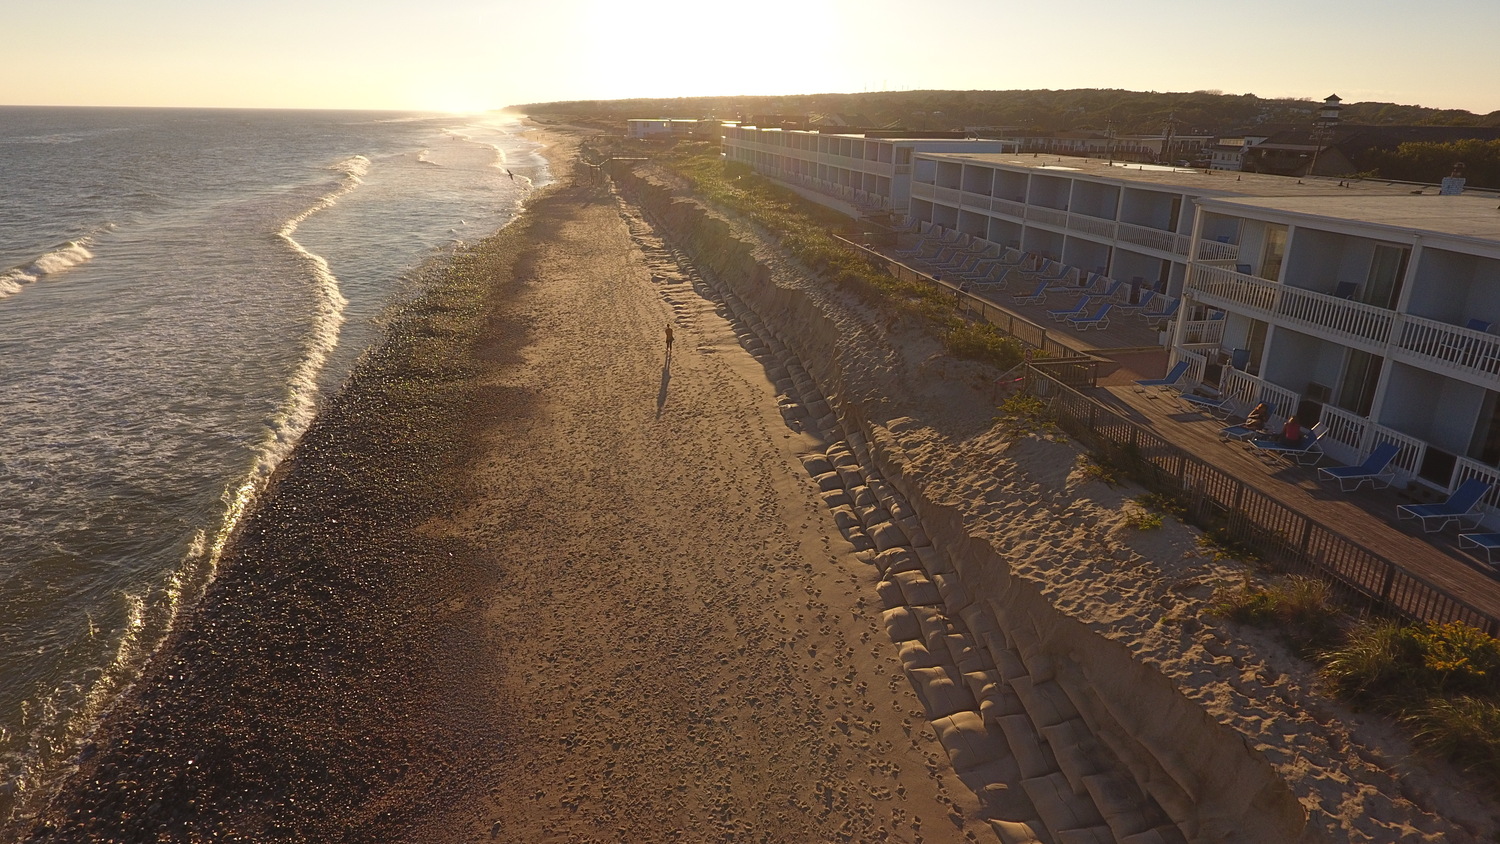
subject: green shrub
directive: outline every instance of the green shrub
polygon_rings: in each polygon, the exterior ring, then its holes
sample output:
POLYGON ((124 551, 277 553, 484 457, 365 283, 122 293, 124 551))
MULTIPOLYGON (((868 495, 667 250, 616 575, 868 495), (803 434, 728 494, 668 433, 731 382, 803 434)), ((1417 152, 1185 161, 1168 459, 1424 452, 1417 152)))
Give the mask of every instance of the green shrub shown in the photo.
POLYGON ((1338 611, 1328 584, 1315 578, 1296 576, 1264 586, 1256 585, 1247 578, 1238 587, 1217 589, 1210 600, 1210 612, 1240 622, 1264 626, 1274 626, 1287 635, 1293 645, 1303 651, 1329 644, 1338 633, 1338 611))
POLYGON ((1402 717, 1401 721, 1421 746, 1493 781, 1500 781, 1500 705, 1494 701, 1470 696, 1436 697, 1402 717))
POLYGON ((805 265, 865 299, 929 321, 951 355, 1007 369, 1022 361, 1023 348, 1016 340, 1002 336, 991 323, 966 321, 955 312, 953 295, 948 289, 922 280, 900 280, 835 239, 834 233, 844 229, 853 237, 855 224, 837 212, 804 200, 795 193, 754 173, 743 163, 722 161, 710 146, 686 143, 662 162, 688 181, 696 192, 715 203, 734 210, 775 234, 783 246, 805 265))
POLYGON ((1132 500, 1142 507, 1155 512, 1173 516, 1179 519, 1186 518, 1187 508, 1182 500, 1170 494, 1158 492, 1149 492, 1136 497, 1132 500))
POLYGON ((1128 526, 1139 531, 1146 531, 1160 529, 1164 524, 1164 518, 1161 513, 1143 508, 1133 508, 1125 515, 1125 521, 1128 526))
POLYGON ((944 335, 944 344, 947 350, 956 357, 975 360, 990 364, 999 369, 1011 369, 1023 360, 1023 349, 1020 343, 1013 338, 1003 336, 992 324, 985 322, 974 322, 960 319, 955 322, 944 335))
POLYGON ((1324 677, 1341 693, 1355 700, 1416 699, 1429 695, 1464 694, 1490 695, 1500 691, 1500 642, 1461 621, 1441 625, 1429 624, 1402 626, 1392 624, 1366 625, 1353 632, 1342 646, 1324 654, 1324 677))
POLYGON ((1099 481, 1111 487, 1117 486, 1120 482, 1116 468, 1111 464, 1092 455, 1084 454, 1079 456, 1077 462, 1078 468, 1085 479, 1099 481))

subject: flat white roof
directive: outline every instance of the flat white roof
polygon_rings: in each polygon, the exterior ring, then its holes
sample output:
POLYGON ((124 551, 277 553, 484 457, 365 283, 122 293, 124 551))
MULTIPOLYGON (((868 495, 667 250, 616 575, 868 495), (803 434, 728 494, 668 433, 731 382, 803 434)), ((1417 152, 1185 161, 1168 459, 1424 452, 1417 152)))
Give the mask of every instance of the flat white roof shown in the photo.
MULTIPOLYGON (((1105 159, 1075 156, 1041 155, 1019 155, 1012 153, 954 153, 923 152, 918 157, 944 161, 1042 171, 1066 170, 1093 179, 1113 181, 1121 185, 1164 188, 1198 196, 1221 195, 1271 196, 1364 195, 1405 195, 1421 186, 1380 180, 1344 180, 1328 177, 1291 177, 1223 170, 1207 170, 1146 164, 1116 162, 1112 165, 1105 159)), ((1436 192, 1436 187, 1427 187, 1428 192, 1436 192)))
POLYGON ((1500 243, 1500 198, 1493 194, 1436 195, 1436 188, 1428 187, 1422 195, 1414 195, 1409 190, 1401 195, 1347 195, 1292 197, 1216 197, 1203 201, 1205 209, 1217 213, 1255 215, 1247 212, 1261 210, 1322 219, 1332 223, 1354 222, 1403 230, 1500 243))

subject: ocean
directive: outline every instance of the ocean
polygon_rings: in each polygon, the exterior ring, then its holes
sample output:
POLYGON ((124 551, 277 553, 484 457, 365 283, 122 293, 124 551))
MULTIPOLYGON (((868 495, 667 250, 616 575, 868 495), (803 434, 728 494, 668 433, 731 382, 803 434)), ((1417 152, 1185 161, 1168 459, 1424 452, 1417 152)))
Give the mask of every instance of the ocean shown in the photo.
POLYGON ((363 351, 380 339, 384 314, 421 291, 419 277, 458 246, 490 235, 516 216, 528 192, 549 180, 546 164, 514 115, 455 116, 372 112, 125 109, 0 107, 0 825, 54 786, 101 713, 129 686, 177 617, 211 581, 224 538, 363 351))

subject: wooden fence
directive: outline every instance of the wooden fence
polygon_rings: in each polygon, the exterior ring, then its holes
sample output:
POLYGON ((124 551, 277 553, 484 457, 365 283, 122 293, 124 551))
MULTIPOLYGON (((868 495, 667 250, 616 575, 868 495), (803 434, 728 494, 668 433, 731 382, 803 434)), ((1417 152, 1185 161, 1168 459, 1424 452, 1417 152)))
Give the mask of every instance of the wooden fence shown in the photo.
POLYGON ((1411 620, 1438 623, 1461 621, 1500 637, 1500 619, 1478 609, 1337 530, 1292 509, 1259 490, 1175 446, 1157 434, 1089 398, 1043 367, 1029 365, 1024 390, 1047 401, 1059 426, 1154 489, 1182 500, 1193 522, 1220 532, 1230 542, 1251 548, 1266 561, 1284 570, 1321 577, 1347 596, 1386 609, 1411 620))

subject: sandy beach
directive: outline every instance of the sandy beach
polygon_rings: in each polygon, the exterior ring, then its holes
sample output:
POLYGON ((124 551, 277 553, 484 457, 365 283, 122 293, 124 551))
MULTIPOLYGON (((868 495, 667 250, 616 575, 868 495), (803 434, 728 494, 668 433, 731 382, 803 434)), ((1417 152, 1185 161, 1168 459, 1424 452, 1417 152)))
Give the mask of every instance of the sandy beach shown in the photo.
POLYGON ((60 796, 16 834, 23 841, 961 842, 1488 841, 1500 812, 1459 776, 1422 762, 1378 721, 1345 711, 1318 695, 1314 678, 1272 640, 1201 616, 1213 587, 1240 577, 1236 564, 1203 553, 1190 527, 1130 530, 1131 490, 1106 485, 1081 468, 1079 447, 1043 431, 1022 435, 995 425, 989 372, 949 358, 911 323, 879 314, 810 277, 746 225, 674 198, 671 177, 650 171, 612 186, 570 172, 576 136, 554 130, 548 155, 560 179, 512 227, 460 256, 430 295, 409 308, 285 464, 227 557, 217 582, 94 738, 60 796))

